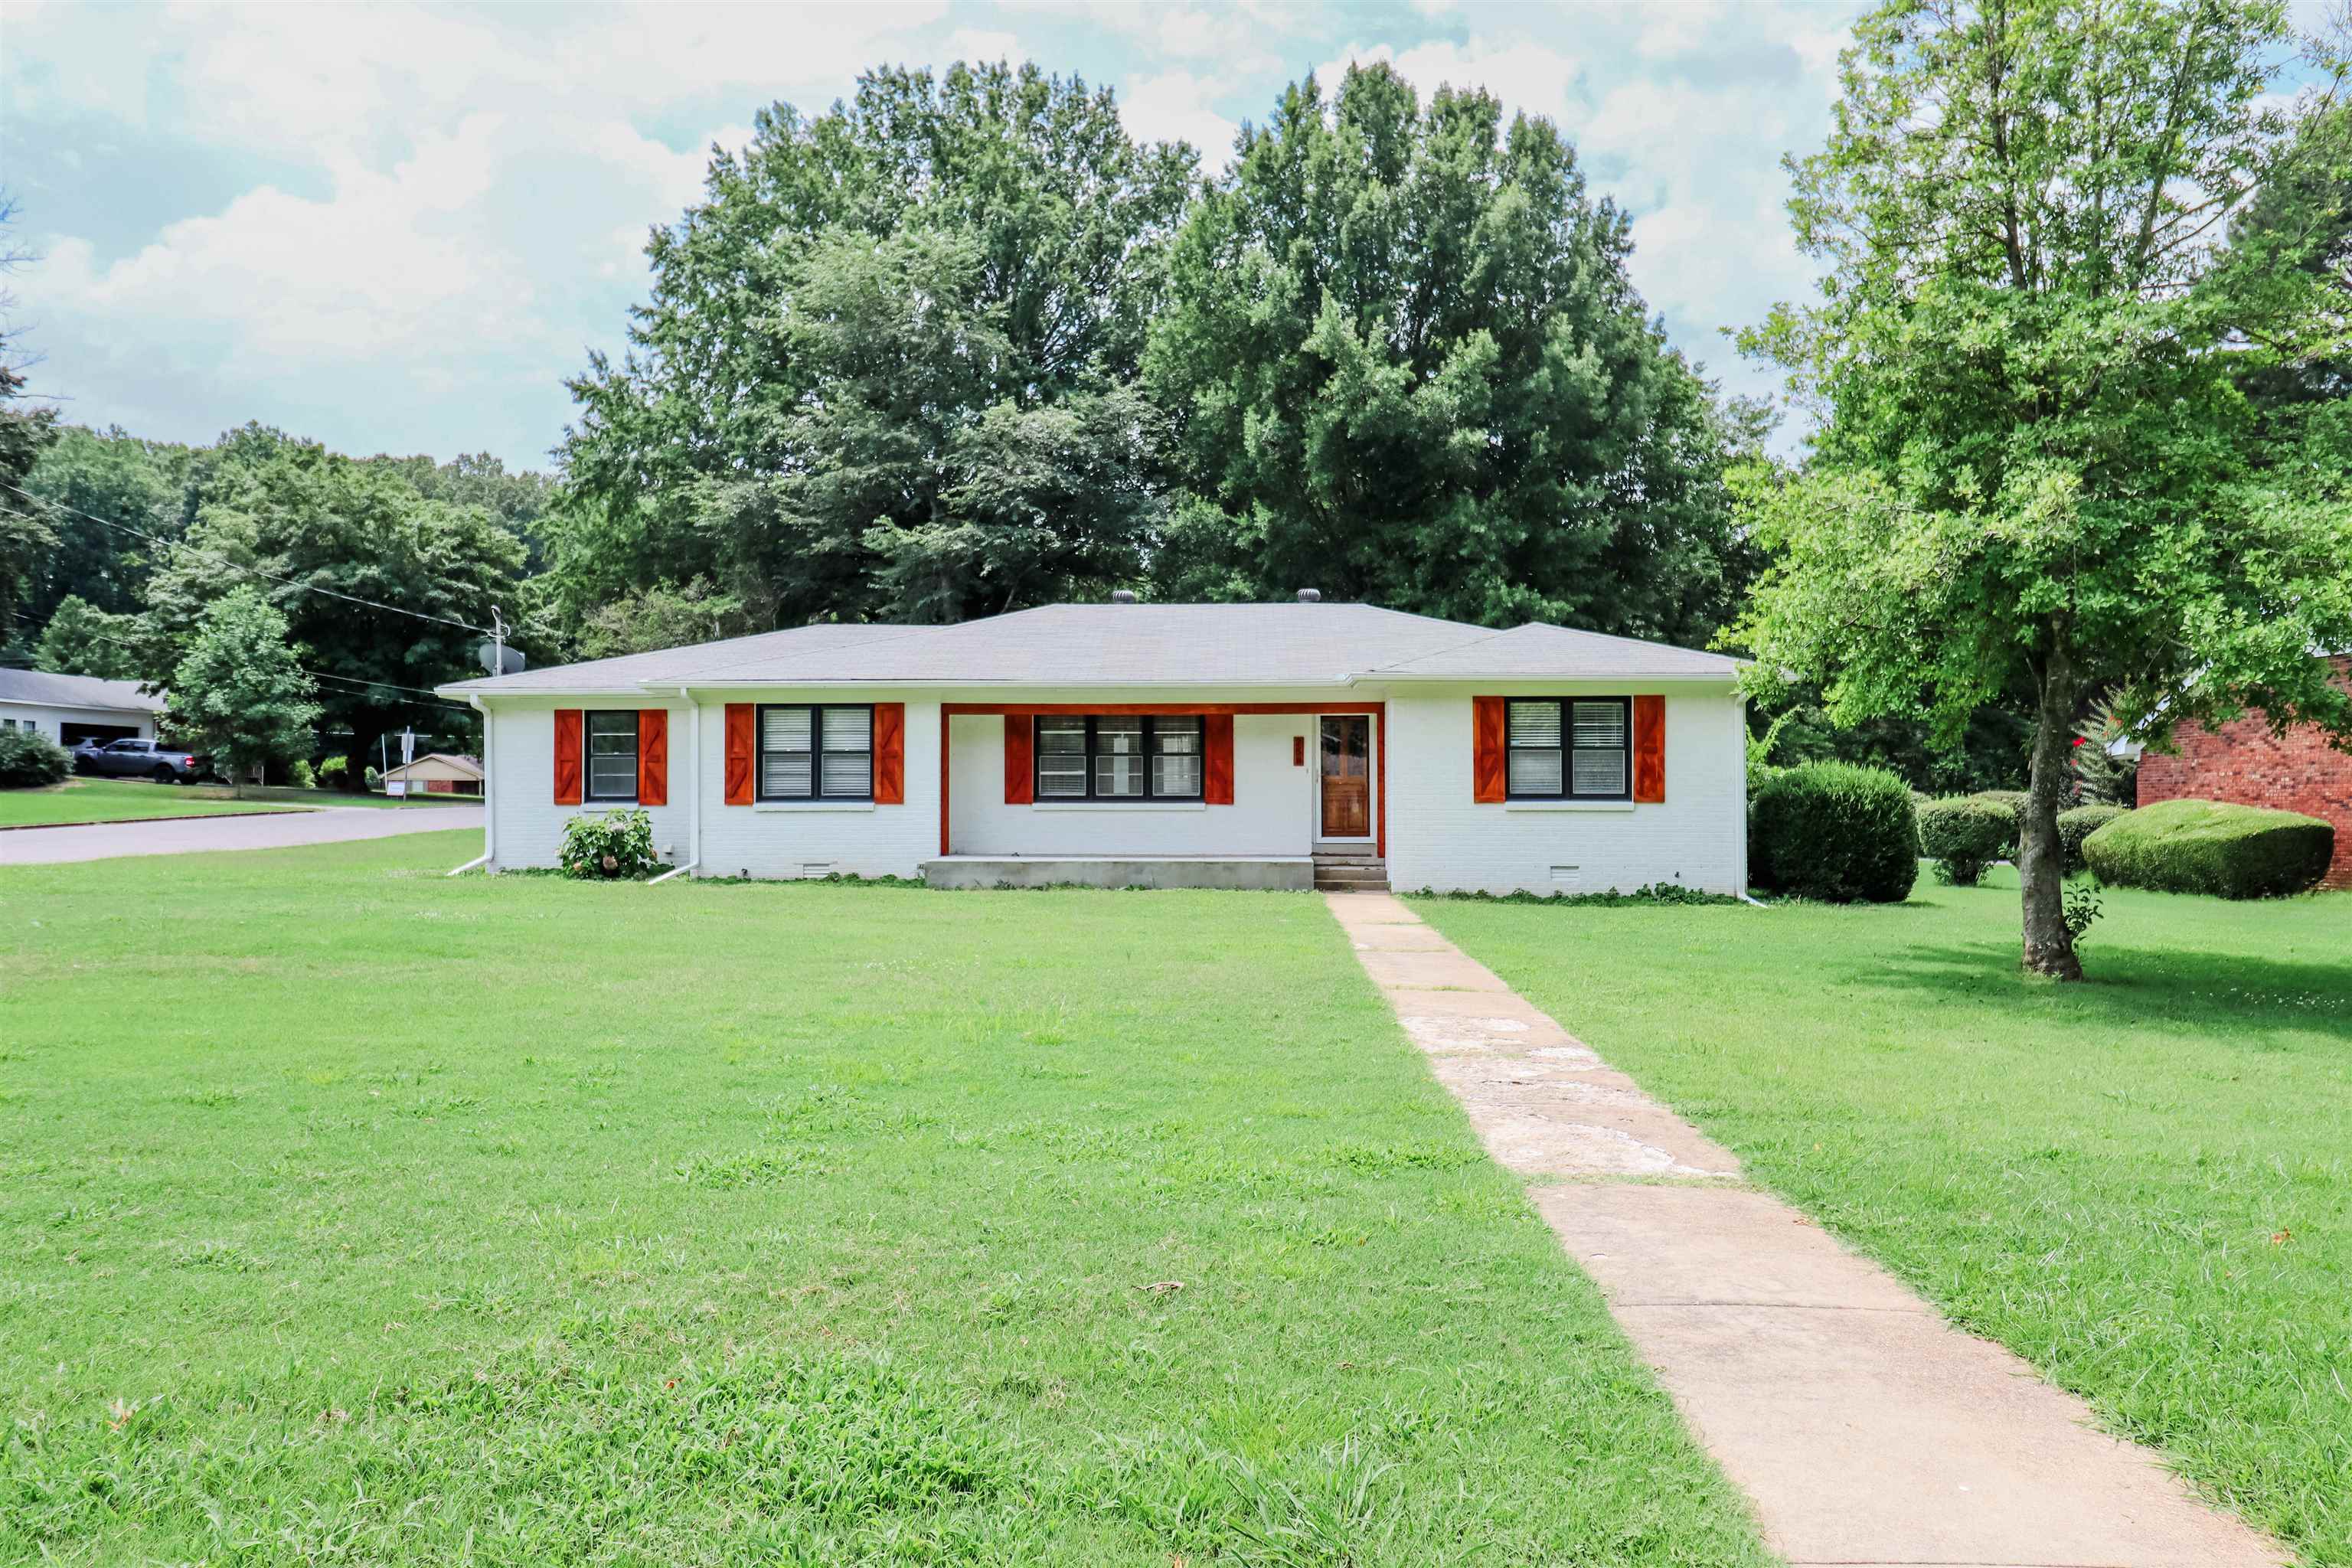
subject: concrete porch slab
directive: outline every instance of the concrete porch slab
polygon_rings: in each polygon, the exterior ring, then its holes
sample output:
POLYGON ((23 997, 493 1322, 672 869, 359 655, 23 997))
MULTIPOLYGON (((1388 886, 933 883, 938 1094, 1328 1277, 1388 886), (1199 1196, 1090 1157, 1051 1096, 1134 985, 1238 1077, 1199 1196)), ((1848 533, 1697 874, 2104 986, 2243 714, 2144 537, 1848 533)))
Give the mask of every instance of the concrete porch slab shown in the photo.
POLYGON ((1130 856, 1110 857, 999 857, 956 855, 923 861, 922 871, 928 887, 955 889, 1077 886, 1110 889, 1194 889, 1308 891, 1314 887, 1314 865, 1310 858, 1130 856))

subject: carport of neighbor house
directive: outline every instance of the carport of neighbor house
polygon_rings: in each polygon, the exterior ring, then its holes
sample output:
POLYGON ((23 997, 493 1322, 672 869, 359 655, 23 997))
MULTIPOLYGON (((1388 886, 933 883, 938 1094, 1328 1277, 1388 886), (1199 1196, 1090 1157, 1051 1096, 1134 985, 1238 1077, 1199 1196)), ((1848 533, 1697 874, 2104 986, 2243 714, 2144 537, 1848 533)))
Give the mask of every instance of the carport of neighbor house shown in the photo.
POLYGON ((1066 886, 1306 890, 1332 877, 1380 884, 1384 877, 1386 798, 1383 739, 1385 702, 948 703, 940 709, 940 856, 921 865, 927 884, 949 889, 1066 886), (1198 797, 1161 802, 1085 799, 1040 799, 1039 719, 1198 717, 1204 731, 1198 797), (1061 811, 1092 815, 1056 820, 1061 811))

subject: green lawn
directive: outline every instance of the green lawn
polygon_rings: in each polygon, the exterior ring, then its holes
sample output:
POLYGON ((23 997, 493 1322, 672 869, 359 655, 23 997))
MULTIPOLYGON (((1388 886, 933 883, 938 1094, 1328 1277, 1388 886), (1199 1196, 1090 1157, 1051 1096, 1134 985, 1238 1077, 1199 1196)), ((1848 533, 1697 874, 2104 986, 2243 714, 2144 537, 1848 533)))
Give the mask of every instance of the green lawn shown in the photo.
POLYGON ((110 821, 289 809, 287 805, 234 798, 225 786, 162 784, 147 780, 75 778, 50 788, 0 790, 0 827, 110 821))
POLYGON ((2352 893, 2256 904, 2111 890, 2084 951, 2089 984, 2061 987, 2020 977, 2015 878, 2004 868, 1982 889, 1941 889, 1926 878, 1900 908, 1549 908, 1425 899, 1415 908, 1576 1033, 1741 1155, 1752 1178, 1782 1193, 1921 1289, 1963 1325, 2010 1344, 2058 1382, 2090 1397, 2113 1430, 2160 1447, 2214 1496, 2322 1563, 2352 1563, 2352 893))
POLYGON ((1318 899, 1281 894, 960 893, 817 885, 583 885, 551 878, 442 879, 466 845, 431 836, 205 859, 195 897, 182 865, 143 858, 0 872, 0 1559, 75 1563, 1381 1564, 1762 1564, 1751 1527, 1510 1177, 1491 1164, 1380 1001, 1318 899))

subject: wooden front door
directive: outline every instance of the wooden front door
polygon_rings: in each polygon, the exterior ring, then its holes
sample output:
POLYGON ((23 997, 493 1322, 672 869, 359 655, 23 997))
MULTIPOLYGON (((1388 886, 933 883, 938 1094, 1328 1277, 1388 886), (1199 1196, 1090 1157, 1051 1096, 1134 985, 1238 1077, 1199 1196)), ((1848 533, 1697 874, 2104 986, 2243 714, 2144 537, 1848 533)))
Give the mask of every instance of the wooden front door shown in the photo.
POLYGON ((1362 715, 1326 715, 1320 720, 1320 835, 1324 837, 1363 837, 1370 834, 1370 719, 1362 715))

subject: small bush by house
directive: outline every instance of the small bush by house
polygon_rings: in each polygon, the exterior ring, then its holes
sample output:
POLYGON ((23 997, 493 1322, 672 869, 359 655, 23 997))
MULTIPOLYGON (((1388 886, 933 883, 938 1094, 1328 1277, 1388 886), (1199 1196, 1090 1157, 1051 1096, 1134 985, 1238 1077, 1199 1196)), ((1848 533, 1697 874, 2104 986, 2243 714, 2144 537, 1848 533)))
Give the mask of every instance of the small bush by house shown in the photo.
POLYGON ((1749 842, 1750 879, 1766 890, 1830 902, 1899 902, 1907 897, 1917 877, 1918 827, 1910 792, 1900 778, 1885 770, 1837 763, 1817 763, 1781 771, 1765 780, 1751 801, 1749 842))
POLYGON ((2126 807, 2107 804, 2094 804, 2075 807, 2060 813, 2055 821, 2063 848, 2065 867, 2070 873, 2084 868, 2083 845, 2089 835, 2127 812, 2126 807))
POLYGON ((1987 867, 2011 854, 2019 830, 2015 812, 2003 803, 1976 795, 1927 801, 1916 808, 1921 853, 1936 862, 1939 877, 1952 885, 1976 886, 1987 867))
POLYGON ((31 730, 12 728, 0 731, 0 788, 28 788, 50 786, 62 783, 72 772, 71 757, 66 750, 45 736, 31 730))
POLYGON ((2308 890, 2324 876, 2333 854, 2334 827, 2327 822, 2288 812, 2208 800, 2179 799, 2154 804, 2115 818, 2083 839, 2084 858, 2100 880, 2116 886, 2204 894, 2238 899, 2282 896, 2308 890))
POLYGON ((653 843, 649 813, 641 808, 575 816, 566 823, 564 837, 558 857, 561 867, 571 876, 584 879, 625 879, 647 875, 660 864, 653 843))

